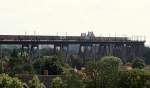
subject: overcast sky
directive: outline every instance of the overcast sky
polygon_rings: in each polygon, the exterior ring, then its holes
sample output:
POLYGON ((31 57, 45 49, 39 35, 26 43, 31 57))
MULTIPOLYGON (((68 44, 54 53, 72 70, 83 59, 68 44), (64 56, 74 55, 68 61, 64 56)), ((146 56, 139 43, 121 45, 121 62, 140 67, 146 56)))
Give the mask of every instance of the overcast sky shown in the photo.
POLYGON ((69 35, 80 35, 81 32, 84 32, 93 31, 96 35, 101 36, 107 35, 115 36, 115 34, 118 36, 130 36, 135 35, 146 36, 147 42, 148 40, 147 45, 150 45, 150 0, 0 0, 0 34, 25 34, 26 31, 28 35, 29 34, 34 34, 34 31, 36 31, 36 34, 49 35, 54 35, 58 32, 59 35, 65 35, 67 31, 68 36, 69 35))

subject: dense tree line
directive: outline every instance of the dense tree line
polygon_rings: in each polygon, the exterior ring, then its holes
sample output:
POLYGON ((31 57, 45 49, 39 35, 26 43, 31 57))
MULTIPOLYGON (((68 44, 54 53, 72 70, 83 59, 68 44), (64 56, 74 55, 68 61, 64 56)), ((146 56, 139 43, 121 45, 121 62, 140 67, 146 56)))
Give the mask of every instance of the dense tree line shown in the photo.
POLYGON ((49 82, 49 87, 52 88, 128 88, 150 88, 150 72, 143 69, 147 63, 145 63, 145 61, 149 61, 149 48, 146 48, 147 50, 144 55, 145 59, 135 58, 131 61, 129 62, 130 66, 134 69, 128 70, 122 70, 121 66, 128 64, 129 63, 123 63, 121 59, 117 57, 111 56, 107 56, 102 58, 96 59, 87 60, 84 64, 82 59, 76 56, 70 56, 66 60, 62 54, 60 54, 52 56, 46 56, 40 57, 37 59, 29 59, 29 57, 28 53, 24 52, 13 51, 13 52, 9 58, 1 59, 0 72, 1 73, 6 73, 0 75, 0 87, 3 88, 24 88, 25 86, 28 88, 45 88, 44 84, 38 79, 38 76, 34 75, 32 80, 31 80, 27 83, 25 83, 16 77, 16 74, 35 74, 39 75, 43 74, 44 70, 48 70, 48 75, 55 75, 59 77, 57 77, 52 79, 52 82, 49 82), (85 68, 83 71, 81 68, 83 65, 85 68))
POLYGON ((1 74, 0 77, 0 88, 47 88, 45 86, 39 79, 35 74, 32 79, 28 81, 30 82, 26 83, 25 83, 16 77, 12 77, 7 75, 8 74, 1 74))
MULTIPOLYGON (((52 88, 149 88, 150 86, 150 72, 146 71, 145 72, 142 68, 138 68, 141 66, 134 67, 136 68, 132 70, 124 70, 124 71, 120 69, 120 66, 122 63, 121 59, 116 57, 110 56, 109 57, 105 57, 100 60, 96 61, 91 61, 88 63, 87 64, 87 68, 85 72, 86 73, 86 77, 84 78, 76 74, 72 73, 71 74, 71 75, 67 81, 60 77, 57 77, 53 79, 53 84, 52 88)), ((137 61, 138 63, 138 60, 136 60, 133 62, 137 61)), ((139 65, 141 65, 140 63, 139 65)))

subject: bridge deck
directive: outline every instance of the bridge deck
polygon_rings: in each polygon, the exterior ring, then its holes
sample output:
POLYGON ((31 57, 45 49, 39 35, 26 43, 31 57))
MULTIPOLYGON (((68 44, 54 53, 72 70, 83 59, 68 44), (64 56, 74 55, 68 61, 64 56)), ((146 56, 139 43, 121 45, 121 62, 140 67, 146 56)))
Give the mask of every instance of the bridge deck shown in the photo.
POLYGON ((109 43, 128 43, 126 44, 135 43, 139 44, 142 43, 146 42, 144 41, 134 41, 130 40, 126 37, 89 37, 73 36, 39 36, 29 35, 31 36, 27 35, 29 36, 23 35, 0 35, 0 44, 19 44, 28 43, 43 44, 48 44, 63 43, 75 44, 88 43, 93 43, 97 44, 102 43, 106 44, 109 43))

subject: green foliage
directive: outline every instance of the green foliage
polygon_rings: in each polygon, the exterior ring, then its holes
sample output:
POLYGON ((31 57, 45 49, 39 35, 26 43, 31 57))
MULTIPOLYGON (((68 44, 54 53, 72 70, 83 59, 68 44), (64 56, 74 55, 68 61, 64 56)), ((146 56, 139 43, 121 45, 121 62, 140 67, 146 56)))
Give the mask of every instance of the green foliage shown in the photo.
POLYGON ((117 57, 111 56, 105 56, 107 57, 103 57, 98 63, 101 67, 101 70, 107 73, 116 72, 119 70, 119 67, 122 63, 121 59, 117 57))
MULTIPOLYGON (((69 64, 71 65, 65 64, 64 60, 65 60, 64 56, 61 54, 56 55, 58 56, 49 56, 37 59, 36 58, 33 64, 34 65, 28 63, 28 54, 26 53, 17 53, 15 50, 12 55, 13 59, 12 57, 9 61, 10 66, 11 64, 11 72, 15 74, 20 73, 27 73, 25 72, 33 73, 33 69, 34 70, 38 73, 40 73, 45 70, 49 70, 49 75, 63 75, 63 79, 62 76, 61 76, 54 78, 50 84, 51 88, 128 88, 150 88, 150 72, 143 71, 143 69, 142 69, 145 65, 144 61, 141 59, 134 59, 132 62, 132 67, 134 68, 138 68, 138 70, 136 69, 128 71, 118 71, 121 69, 119 68, 122 63, 121 59, 116 57, 111 56, 107 56, 102 58, 99 60, 95 61, 93 60, 87 63, 86 68, 86 73, 85 71, 86 76, 87 77, 83 78, 78 73, 74 72, 72 67, 80 66, 79 67, 83 64, 81 60, 77 57, 70 57, 72 58, 70 63, 69 64)), ((23 83, 17 78, 13 78, 7 75, 1 75, 0 78, 0 88, 23 88, 23 83)), ((44 84, 40 82, 38 76, 34 75, 32 80, 29 81, 29 88, 45 88, 44 84)))
POLYGON ((100 77, 101 73, 101 70, 100 72, 101 67, 100 64, 97 63, 100 61, 94 62, 96 61, 91 61, 89 62, 88 62, 86 66, 87 70, 86 72, 87 76, 87 80, 86 78, 85 83, 87 84, 86 88, 98 88, 100 85, 100 83, 98 83, 100 79, 101 75, 100 77))
POLYGON ((64 88, 64 84, 62 78, 60 77, 56 77, 52 80, 51 84, 51 88, 64 88))
POLYGON ((11 73, 9 74, 15 74, 20 73, 18 74, 26 72, 31 73, 33 72, 32 65, 28 64, 28 54, 26 52, 22 52, 22 53, 17 52, 17 55, 15 50, 13 54, 12 53, 12 58, 9 59, 9 63, 11 67, 11 72, 10 70, 11 73), (28 70, 27 68, 28 66, 28 70))
POLYGON ((32 79, 32 80, 29 81, 29 88, 46 88, 44 84, 40 82, 39 78, 37 77, 39 76, 34 75, 32 79))
POLYGON ((134 68, 143 69, 145 65, 145 64, 144 60, 143 60, 139 58, 135 59, 132 61, 132 67, 134 68))
POLYGON ((29 74, 27 73, 34 74, 34 69, 32 65, 32 64, 25 63, 23 66, 23 70, 25 74, 26 73, 29 74))
POLYGON ((71 73, 69 72, 73 70, 73 69, 69 64, 65 64, 62 69, 63 69, 63 74, 61 75, 67 75, 71 73))
POLYGON ((105 57, 100 60, 101 61, 92 62, 88 63, 88 68, 87 66, 88 71, 87 73, 88 79, 85 80, 86 85, 87 84, 86 88, 128 88, 126 87, 131 88, 150 88, 150 72, 147 72, 139 69, 139 70, 134 69, 136 70, 124 71, 119 71, 119 65, 122 63, 120 59, 115 57, 111 57, 113 56, 109 57, 105 57))
POLYGON ((148 72, 140 70, 132 70, 128 71, 123 71, 119 72, 118 83, 118 88, 128 88, 126 87, 131 88, 150 88, 150 72, 148 72))
POLYGON ((64 74, 65 79, 64 77, 62 80, 62 77, 57 77, 52 80, 51 87, 54 88, 85 88, 85 86, 84 82, 79 75, 78 75, 72 70, 70 70, 69 73, 64 74))
POLYGON ((68 74, 66 74, 66 78, 67 78, 65 81, 64 86, 65 84, 65 88, 85 88, 85 85, 83 81, 80 77, 81 76, 79 76, 75 73, 73 72, 75 71, 70 71, 70 73, 68 74))
POLYGON ((101 66, 100 70, 101 72, 101 79, 100 77, 101 82, 101 86, 104 88, 109 88, 116 87, 117 84, 116 81, 115 81, 118 75, 119 67, 122 63, 121 59, 116 57, 110 56, 105 56, 107 57, 103 57, 98 64, 102 65, 101 66))
POLYGON ((13 78, 7 75, 3 74, 0 76, 0 87, 3 88, 24 88, 23 85, 23 83, 17 78, 13 78))
POLYGON ((118 73, 120 64, 122 64, 122 62, 120 58, 115 57, 111 56, 106 56, 108 57, 104 57, 100 60, 95 62, 96 61, 90 62, 88 63, 87 68, 88 71, 87 72, 88 80, 90 80, 86 82, 89 84, 92 84, 94 85, 90 85, 90 87, 89 86, 88 84, 88 87, 86 88, 90 88, 91 87, 96 88, 111 88, 116 86, 117 85, 115 81, 118 73))
POLYGON ((113 64, 112 65, 116 64, 117 67, 122 64, 122 60, 120 58, 112 56, 106 56, 100 59, 102 60, 100 60, 102 63, 105 62, 109 64, 113 64))
POLYGON ((8 57, 4 57, 0 59, 0 73, 6 72, 4 71, 6 70, 5 67, 6 63, 7 64, 9 60, 8 57))
POLYGON ((59 58, 55 56, 51 57, 47 57, 40 59, 36 60, 34 63, 34 69, 36 70, 37 74, 38 72, 42 72, 44 70, 48 70, 49 71, 49 75, 57 75, 62 73, 63 72, 62 68, 63 64, 60 59, 61 58, 59 58))

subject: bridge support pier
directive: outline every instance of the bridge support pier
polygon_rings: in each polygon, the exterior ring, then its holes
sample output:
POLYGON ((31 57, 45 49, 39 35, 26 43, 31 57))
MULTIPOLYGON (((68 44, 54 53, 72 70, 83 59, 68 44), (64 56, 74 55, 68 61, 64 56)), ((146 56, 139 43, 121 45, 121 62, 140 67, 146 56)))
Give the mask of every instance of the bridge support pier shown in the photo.
POLYGON ((35 52, 37 51, 38 53, 38 59, 39 57, 39 45, 35 44, 23 44, 22 46, 21 53, 22 56, 25 51, 28 55, 28 58, 27 56, 29 63, 32 63, 32 60, 35 52))

